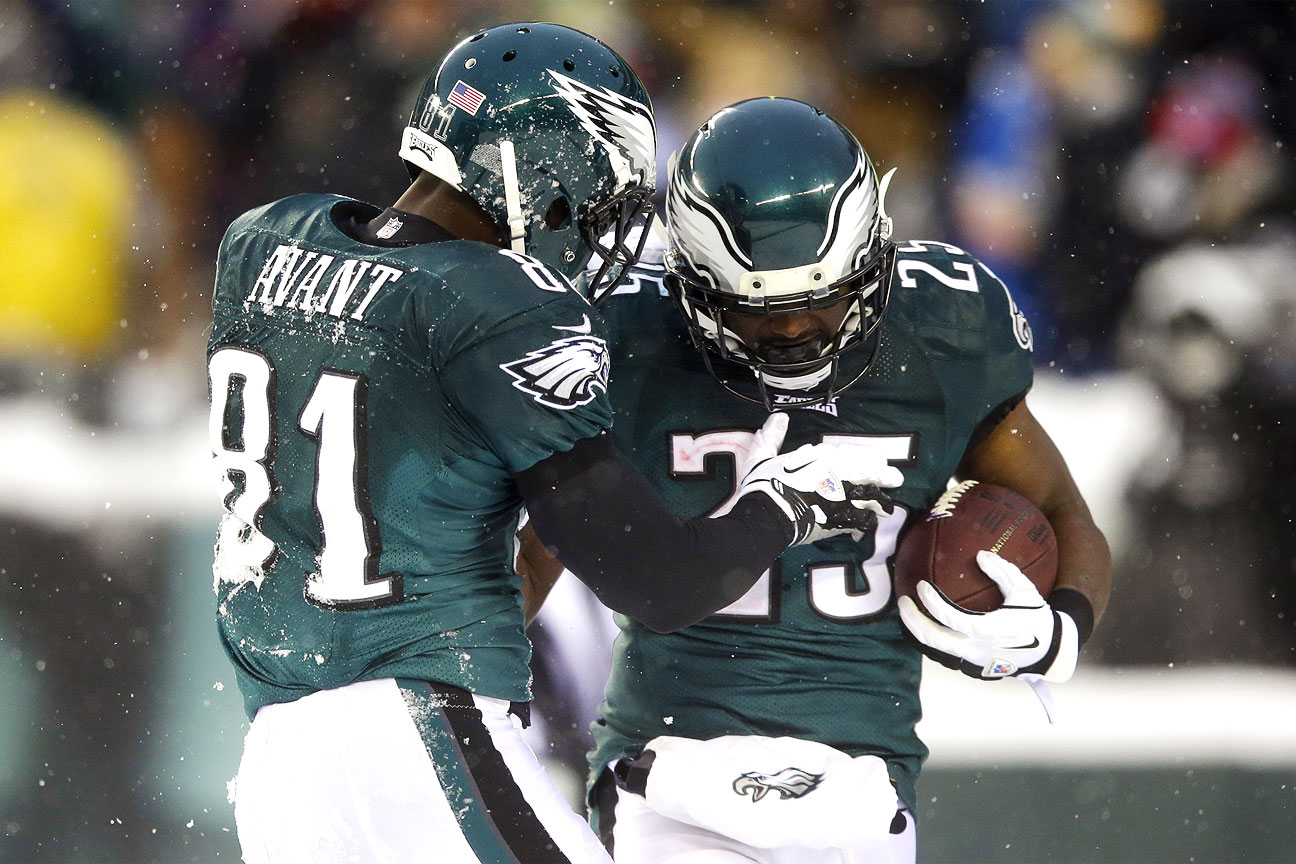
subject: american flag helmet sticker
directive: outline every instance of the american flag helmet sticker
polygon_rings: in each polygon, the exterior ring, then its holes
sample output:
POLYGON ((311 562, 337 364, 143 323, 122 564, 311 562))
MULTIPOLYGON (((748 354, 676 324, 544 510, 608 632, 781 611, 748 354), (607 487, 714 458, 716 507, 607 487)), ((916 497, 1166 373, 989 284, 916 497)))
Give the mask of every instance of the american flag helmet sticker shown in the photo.
POLYGON ((455 84, 447 98, 450 103, 466 111, 471 115, 476 115, 485 98, 485 94, 467 84, 460 79, 455 84))

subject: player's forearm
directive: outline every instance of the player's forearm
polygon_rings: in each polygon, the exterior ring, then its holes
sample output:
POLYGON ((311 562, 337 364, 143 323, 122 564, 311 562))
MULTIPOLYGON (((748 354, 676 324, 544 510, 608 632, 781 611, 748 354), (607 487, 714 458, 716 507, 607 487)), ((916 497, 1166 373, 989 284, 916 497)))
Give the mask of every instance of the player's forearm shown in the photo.
POLYGON ((1085 508, 1063 508, 1045 512, 1053 528, 1057 542, 1059 555, 1058 576, 1055 589, 1068 588, 1076 590, 1085 596, 1093 608, 1094 624, 1098 622, 1106 608, 1111 586, 1111 556, 1107 542, 1085 508))
POLYGON ((522 579, 522 611, 528 624, 534 621, 562 572, 562 563, 550 554, 535 534, 534 526, 528 521, 517 534, 517 573, 522 579))
POLYGON ((725 517, 683 519, 674 515, 644 477, 606 441, 588 439, 566 454, 557 454, 516 477, 537 534, 551 551, 609 607, 661 632, 675 630, 693 624, 741 597, 792 541, 791 525, 766 495, 746 496, 725 517))
POLYGON ((564 570, 562 563, 549 553, 535 533, 533 526, 528 523, 518 532, 519 546, 516 568, 521 579, 521 589, 525 621, 528 626, 535 619, 549 593, 564 570))
POLYGON ((1105 609, 1110 591, 1111 558, 1108 546, 1057 447, 1023 401, 1015 406, 984 440, 966 454, 957 472, 959 479, 972 479, 1005 486, 1018 492, 1037 505, 1048 519, 1056 537, 1059 551, 1059 568, 1055 591, 1064 588, 1079 592, 1091 605, 1095 624, 1105 609))
POLYGON ((723 518, 681 520, 655 508, 639 509, 619 520, 615 509, 597 508, 585 518, 553 518, 543 507, 532 511, 537 532, 575 574, 608 606, 661 633, 692 625, 742 596, 785 548, 789 539, 776 513, 760 513, 761 507, 773 512, 774 506, 762 497, 742 505, 723 518))
POLYGON ((534 580, 524 573, 520 591, 523 597, 523 608, 525 624, 529 626, 536 618, 555 582, 542 583, 534 580))

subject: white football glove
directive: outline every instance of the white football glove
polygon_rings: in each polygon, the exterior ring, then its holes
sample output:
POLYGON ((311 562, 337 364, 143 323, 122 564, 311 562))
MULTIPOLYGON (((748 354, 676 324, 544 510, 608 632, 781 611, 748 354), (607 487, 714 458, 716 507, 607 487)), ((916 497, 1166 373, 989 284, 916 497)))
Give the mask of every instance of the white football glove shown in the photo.
POLYGON ((929 615, 924 613, 911 597, 901 596, 897 602, 903 625, 924 655, 972 677, 987 680, 1013 676, 1059 683, 1070 679, 1077 665, 1079 646, 1077 626, 1071 616, 1050 607, 1031 581, 1014 565, 993 552, 980 551, 975 559, 983 571, 997 584, 1005 598, 1002 608, 986 613, 969 612, 953 604, 926 579, 918 582, 917 593, 929 615))
POLYGON ((877 449, 861 445, 837 444, 805 445, 788 453, 778 454, 788 425, 788 416, 782 412, 774 412, 756 434, 742 469, 743 475, 735 501, 749 494, 764 493, 775 502, 793 524, 794 535, 793 546, 845 533, 861 536, 874 530, 879 515, 893 513, 895 504, 881 489, 899 487, 904 477, 877 449))

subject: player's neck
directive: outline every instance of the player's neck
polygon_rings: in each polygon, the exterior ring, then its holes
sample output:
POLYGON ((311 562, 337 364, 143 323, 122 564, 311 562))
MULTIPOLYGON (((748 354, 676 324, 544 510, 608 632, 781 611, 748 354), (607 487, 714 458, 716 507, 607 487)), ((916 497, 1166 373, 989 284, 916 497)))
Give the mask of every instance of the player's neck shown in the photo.
POLYGON ((418 215, 437 223, 457 238, 503 246, 499 232, 490 216, 467 194, 428 174, 422 172, 394 205, 395 209, 418 215))

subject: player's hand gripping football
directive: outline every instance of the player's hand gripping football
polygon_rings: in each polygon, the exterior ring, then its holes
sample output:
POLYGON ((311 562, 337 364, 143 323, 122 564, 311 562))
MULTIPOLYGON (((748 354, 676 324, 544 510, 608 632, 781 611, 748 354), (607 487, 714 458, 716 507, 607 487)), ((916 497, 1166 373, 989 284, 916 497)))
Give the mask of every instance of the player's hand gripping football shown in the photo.
POLYGON ((981 569, 997 584, 1005 598, 1001 608, 985 613, 969 612, 949 602, 929 581, 921 580, 915 589, 929 615, 924 613, 911 597, 903 596, 897 600, 903 625, 926 656, 972 677, 985 680, 1014 676, 1061 683, 1069 680, 1075 670, 1079 648, 1077 628, 1071 616, 1052 608, 1018 567, 993 552, 980 551, 976 560, 981 569))
POLYGON ((779 454, 788 424, 788 414, 774 411, 756 434, 746 459, 740 469, 742 479, 735 500, 749 494, 762 493, 770 497, 791 521, 794 532, 793 545, 811 542, 847 532, 861 536, 875 530, 878 515, 893 513, 895 504, 882 489, 899 487, 903 481, 901 471, 888 464, 884 456, 875 449, 863 445, 829 444, 804 445, 787 453, 779 454))

